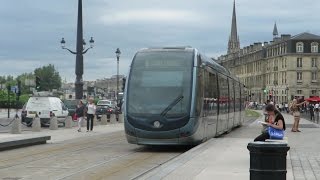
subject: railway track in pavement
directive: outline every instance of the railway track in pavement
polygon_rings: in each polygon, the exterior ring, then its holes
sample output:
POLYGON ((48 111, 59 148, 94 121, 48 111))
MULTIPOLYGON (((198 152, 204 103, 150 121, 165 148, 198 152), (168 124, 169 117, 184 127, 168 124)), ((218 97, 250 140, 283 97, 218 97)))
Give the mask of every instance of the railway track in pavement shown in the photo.
POLYGON ((56 143, 33 146, 0 152, 0 173, 2 178, 7 179, 96 179, 134 179, 145 173, 178 156, 189 149, 191 147, 153 147, 132 145, 126 142, 123 131, 99 135, 89 136, 56 143))

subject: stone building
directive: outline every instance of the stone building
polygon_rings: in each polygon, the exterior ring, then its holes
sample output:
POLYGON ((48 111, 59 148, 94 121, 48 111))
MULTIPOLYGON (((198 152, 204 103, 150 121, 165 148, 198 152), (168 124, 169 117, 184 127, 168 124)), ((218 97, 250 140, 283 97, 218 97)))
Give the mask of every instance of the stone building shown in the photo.
POLYGON ((219 57, 218 62, 227 68, 233 73, 238 76, 247 88, 247 94, 248 100, 260 102, 260 103, 270 99, 278 103, 284 103, 290 101, 293 97, 307 98, 315 96, 319 96, 319 84, 320 80, 318 76, 320 63, 319 60, 319 50, 320 36, 306 32, 301 33, 294 36, 287 34, 282 34, 278 36, 277 24, 274 24, 273 35, 273 40, 269 42, 256 42, 248 46, 242 48, 232 45, 239 41, 239 37, 237 37, 237 33, 235 17, 235 6, 234 4, 231 31, 228 46, 228 53, 219 57))

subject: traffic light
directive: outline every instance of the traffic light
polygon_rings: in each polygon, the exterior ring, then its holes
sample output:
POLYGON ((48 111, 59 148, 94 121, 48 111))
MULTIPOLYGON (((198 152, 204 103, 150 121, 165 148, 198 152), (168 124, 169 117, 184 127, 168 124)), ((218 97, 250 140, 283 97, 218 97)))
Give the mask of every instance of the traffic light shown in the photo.
POLYGON ((40 90, 41 85, 40 81, 40 77, 38 76, 36 76, 36 87, 35 87, 37 91, 40 90))
POLYGON ((125 76, 122 80, 122 90, 124 93, 125 88, 126 80, 125 76))

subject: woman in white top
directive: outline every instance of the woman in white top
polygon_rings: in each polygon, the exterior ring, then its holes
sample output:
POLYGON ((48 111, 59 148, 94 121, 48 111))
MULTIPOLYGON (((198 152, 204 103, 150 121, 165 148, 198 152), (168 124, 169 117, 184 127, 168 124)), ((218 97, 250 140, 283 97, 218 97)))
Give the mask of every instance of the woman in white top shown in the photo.
POLYGON ((87 133, 89 130, 89 124, 90 126, 90 131, 94 130, 93 129, 93 121, 96 110, 96 107, 94 103, 92 97, 91 99, 90 97, 89 102, 87 106, 87 133))

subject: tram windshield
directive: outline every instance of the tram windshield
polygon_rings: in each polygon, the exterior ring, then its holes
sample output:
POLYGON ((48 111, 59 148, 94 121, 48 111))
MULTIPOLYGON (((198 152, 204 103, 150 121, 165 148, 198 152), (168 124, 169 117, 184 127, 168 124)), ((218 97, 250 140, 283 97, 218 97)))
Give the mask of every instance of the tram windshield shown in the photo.
POLYGON ((173 117, 185 115, 189 113, 190 106, 192 78, 193 56, 194 56, 193 52, 179 51, 153 51, 149 52, 141 52, 137 53, 133 61, 128 82, 127 101, 127 111, 129 115, 148 114, 164 115, 167 117, 173 117), (174 105, 170 105, 178 98, 179 100, 174 105))

